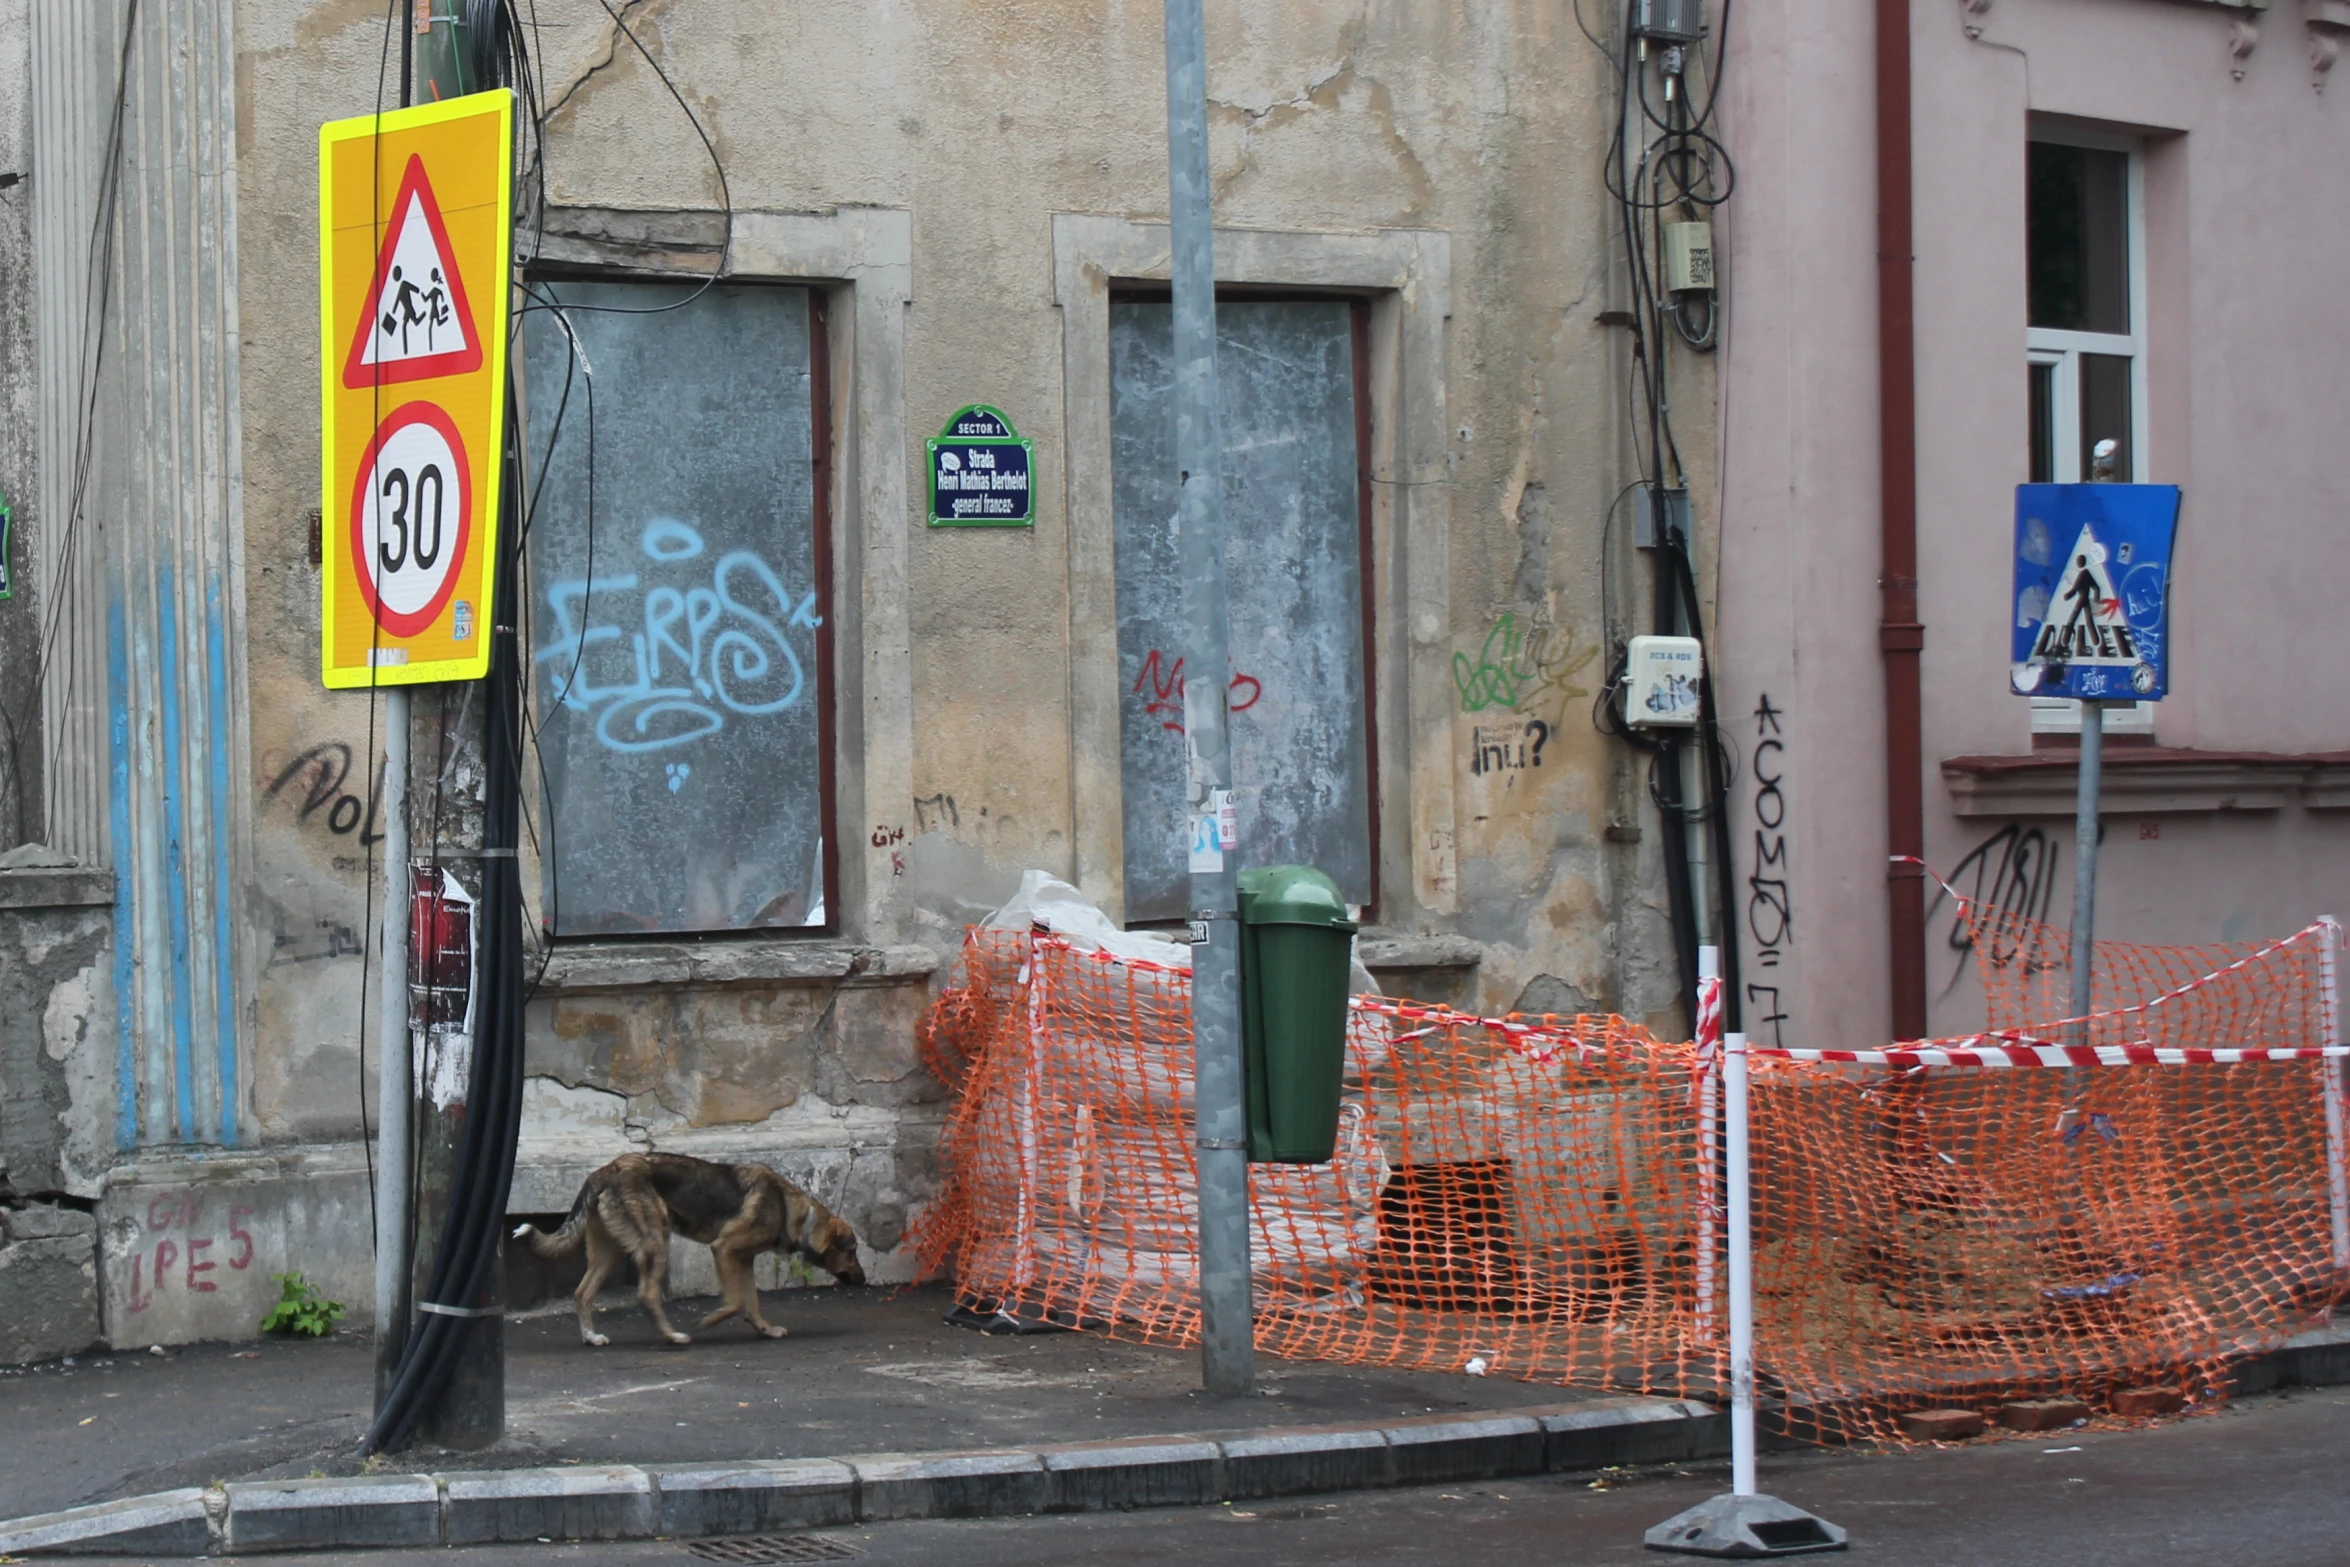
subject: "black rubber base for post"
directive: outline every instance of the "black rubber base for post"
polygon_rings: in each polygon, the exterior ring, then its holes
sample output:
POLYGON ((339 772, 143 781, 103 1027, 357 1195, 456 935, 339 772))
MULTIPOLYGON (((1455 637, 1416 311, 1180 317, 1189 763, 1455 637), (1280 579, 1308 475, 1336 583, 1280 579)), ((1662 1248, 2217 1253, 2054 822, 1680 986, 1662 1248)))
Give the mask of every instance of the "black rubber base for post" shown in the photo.
POLYGON ((1648 1530, 1644 1538, 1649 1548, 1691 1555, 1748 1559, 1845 1550, 1846 1531, 1794 1506, 1767 1495, 1742 1496, 1727 1494, 1712 1498, 1648 1530))

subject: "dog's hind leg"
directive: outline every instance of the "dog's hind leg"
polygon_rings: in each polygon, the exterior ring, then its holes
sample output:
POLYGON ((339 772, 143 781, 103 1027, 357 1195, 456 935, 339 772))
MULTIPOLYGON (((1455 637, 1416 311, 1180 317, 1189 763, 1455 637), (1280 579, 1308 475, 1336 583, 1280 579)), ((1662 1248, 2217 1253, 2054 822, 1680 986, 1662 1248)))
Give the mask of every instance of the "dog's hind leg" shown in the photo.
POLYGON ((601 1222, 591 1216, 586 1226, 587 1264, 574 1298, 583 1342, 592 1347, 604 1347, 610 1342, 606 1336, 596 1331, 594 1324, 595 1299, 623 1253, 601 1222))

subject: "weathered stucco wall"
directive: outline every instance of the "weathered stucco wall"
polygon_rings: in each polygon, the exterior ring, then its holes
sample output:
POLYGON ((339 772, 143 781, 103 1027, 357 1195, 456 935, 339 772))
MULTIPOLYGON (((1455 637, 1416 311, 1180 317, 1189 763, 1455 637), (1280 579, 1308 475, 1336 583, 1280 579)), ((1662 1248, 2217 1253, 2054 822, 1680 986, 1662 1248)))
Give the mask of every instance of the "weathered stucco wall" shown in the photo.
MULTIPOLYGON (((1620 335, 1598 324, 1611 263, 1597 172, 1606 136, 1606 66, 1555 6, 1370 14, 1350 5, 1212 9, 1212 144, 1220 225, 1302 232, 1443 231, 1453 258, 1441 381, 1445 443, 1377 479, 1410 494, 1411 527, 1442 536, 1433 615, 1426 582, 1381 582, 1381 638, 1444 673, 1445 690, 1382 691, 1382 715, 1441 702, 1444 725, 1386 745, 1382 923, 1474 938, 1484 952, 1464 1000, 1501 1007, 1543 974, 1591 1001, 1660 1017, 1674 1009, 1647 841, 1610 844, 1608 823, 1638 824, 1637 797, 1585 715, 1600 671, 1596 538, 1620 483, 1620 335), (1449 682, 1454 652, 1475 663, 1506 615, 1541 674, 1516 711, 1468 710, 1449 682), (1475 726, 1497 720, 1547 726, 1539 770, 1472 774, 1475 726), (1444 820, 1413 820, 1407 783, 1432 766, 1448 784, 1444 820)), ((841 821, 844 850, 873 888, 844 935, 951 945, 962 923, 1029 865, 1073 871, 1072 636, 1063 337, 1053 291, 1053 215, 1098 212, 1164 218, 1164 100, 1159 7, 1137 1, 1110 6, 821 4, 782 27, 756 6, 637 5, 628 15, 709 127, 740 214, 899 208, 912 214, 912 299, 904 311, 902 477, 912 710, 862 718, 909 725, 913 750, 907 798, 871 798, 872 821, 841 821), (1032 530, 926 531, 919 520, 919 439, 975 399, 1005 406, 1037 442, 1038 524, 1032 530)), ((373 103, 383 34, 375 6, 247 3, 240 12, 245 381, 247 460, 259 923, 264 927, 254 1114, 271 1137, 339 1136, 356 1120, 361 901, 374 830, 365 700, 321 693, 313 675, 317 580, 305 557, 315 477, 311 203, 316 120, 373 103)), ((535 1047, 551 1078, 656 1098, 688 1123, 751 1124, 807 1069, 799 1017, 821 993, 761 992, 758 1003, 682 1001, 654 989, 584 1001, 563 997, 534 1011, 535 1047), (715 1033, 661 1073, 646 1078, 640 1035, 677 1042, 704 1028, 715 1033)), ((543 0, 551 202, 565 209, 639 209, 650 232, 703 243, 719 190, 699 141, 648 68, 592 3, 543 0)), ((915 1002, 894 998, 870 1022, 876 1038, 902 1028, 915 1002)), ((899 1091, 856 1083, 847 1101, 896 1111, 899 1091)))
MULTIPOLYGON (((0 600, 0 672, 34 668, 39 658, 38 596, 33 592, 37 461, 35 302, 30 188, 22 179, 0 192, 0 497, 15 511, 15 537, 7 546, 13 596, 0 600)), ((37 695, 30 679, 0 681, 0 852, 40 836, 41 727, 37 695)), ((31 166, 32 109, 29 92, 0 93, 0 176, 22 176, 31 166)), ((29 64, 29 0, 0 0, 0 83, 27 83, 29 64)))
POLYGON ((42 862, 61 859, 37 847, 22 847, 0 858, 0 1194, 96 1196, 112 1155, 113 1105, 112 877, 106 873, 42 862))

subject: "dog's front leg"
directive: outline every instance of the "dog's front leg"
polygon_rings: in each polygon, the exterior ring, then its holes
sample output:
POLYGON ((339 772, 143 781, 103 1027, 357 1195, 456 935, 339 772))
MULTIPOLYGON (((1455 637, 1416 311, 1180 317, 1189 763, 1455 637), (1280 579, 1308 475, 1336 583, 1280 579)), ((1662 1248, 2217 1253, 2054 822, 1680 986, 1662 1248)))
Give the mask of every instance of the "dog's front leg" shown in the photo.
POLYGON ((780 1325, 771 1324, 762 1313, 753 1260, 750 1256, 737 1259, 741 1310, 752 1327, 767 1339, 780 1339, 788 1336, 788 1330, 780 1325))

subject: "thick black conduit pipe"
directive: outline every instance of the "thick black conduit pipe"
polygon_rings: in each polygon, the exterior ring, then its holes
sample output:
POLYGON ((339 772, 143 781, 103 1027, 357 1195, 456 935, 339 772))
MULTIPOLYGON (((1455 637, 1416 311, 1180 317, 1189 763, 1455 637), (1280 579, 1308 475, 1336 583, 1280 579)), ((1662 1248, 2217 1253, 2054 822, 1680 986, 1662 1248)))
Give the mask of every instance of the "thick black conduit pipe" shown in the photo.
MULTIPOLYGON (((525 966, 517 845, 521 788, 522 670, 516 642, 514 596, 518 573, 519 529, 506 529, 499 591, 492 595, 492 660, 486 685, 485 836, 480 905, 481 961, 477 977, 482 1005, 469 1087, 468 1110, 451 1189, 450 1210, 422 1301, 465 1311, 489 1307, 499 1261, 519 1131, 523 1083, 525 966)), ((361 1450, 363 1454, 400 1450, 445 1389, 468 1318, 423 1310, 361 1450)), ((516 415, 508 408, 503 506, 507 520, 518 519, 522 472, 516 415)))

